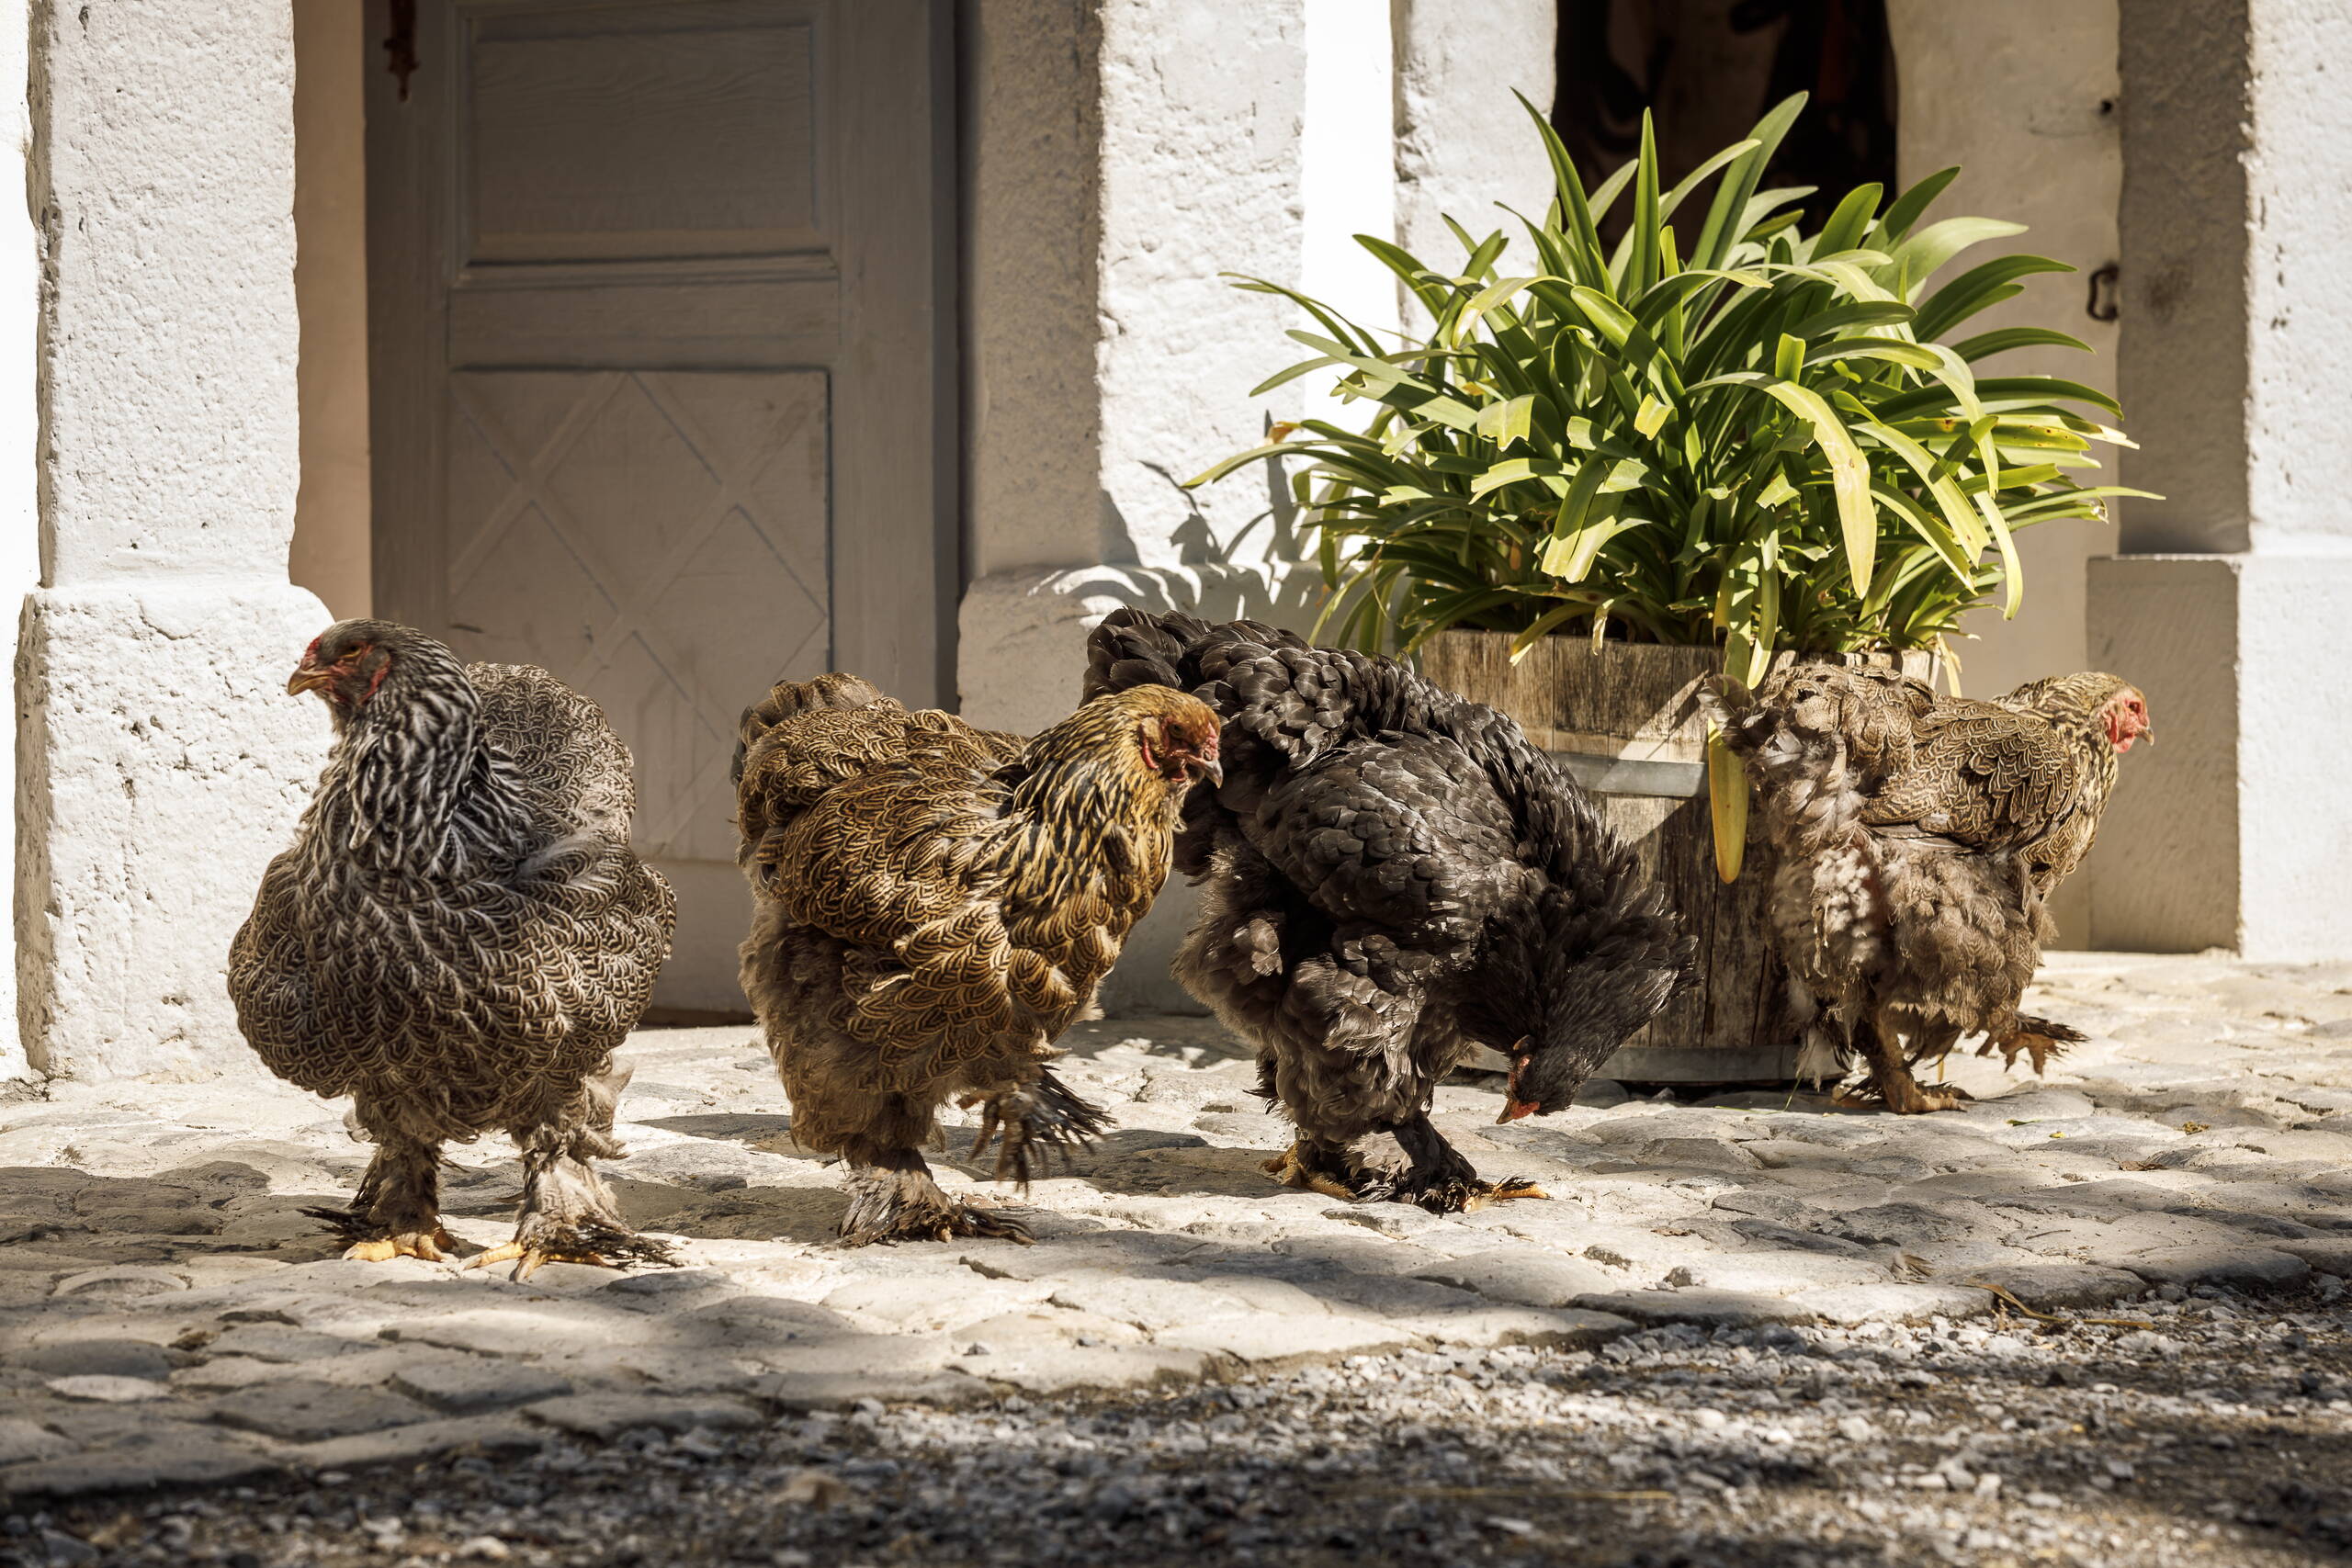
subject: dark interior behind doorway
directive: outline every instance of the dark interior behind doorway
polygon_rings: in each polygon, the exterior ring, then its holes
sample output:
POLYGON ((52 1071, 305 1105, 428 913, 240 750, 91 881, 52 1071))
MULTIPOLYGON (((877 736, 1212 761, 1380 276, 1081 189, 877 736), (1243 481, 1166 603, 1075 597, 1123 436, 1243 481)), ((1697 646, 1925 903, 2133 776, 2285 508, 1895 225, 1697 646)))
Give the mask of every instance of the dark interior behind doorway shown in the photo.
POLYGON ((1811 186, 1820 193, 1807 202, 1808 226, 1818 222, 1843 192, 1869 181, 1894 187, 1896 170, 1896 75, 1883 0, 1559 0, 1558 86, 1552 118, 1589 186, 1636 153, 1644 108, 1655 118, 1665 176, 1669 182, 1742 135, 1770 105, 1796 90, 1808 93, 1810 103, 1767 172, 1764 186, 1811 186))

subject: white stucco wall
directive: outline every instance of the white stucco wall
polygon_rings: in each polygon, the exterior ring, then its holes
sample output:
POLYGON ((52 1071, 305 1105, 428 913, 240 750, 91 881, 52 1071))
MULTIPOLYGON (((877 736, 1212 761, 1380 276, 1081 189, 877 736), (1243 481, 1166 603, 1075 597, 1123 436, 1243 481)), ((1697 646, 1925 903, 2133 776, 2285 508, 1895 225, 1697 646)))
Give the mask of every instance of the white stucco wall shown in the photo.
POLYGON ((2352 622, 2352 533, 2345 510, 2340 372, 2352 339, 2335 261, 2352 232, 2352 17, 2331 0, 2248 0, 2224 7, 2120 0, 2125 175, 2120 213, 2123 285, 2119 385, 2142 448, 2123 456, 2124 481, 2165 496, 2121 508, 2120 547, 2142 554, 2092 563, 2090 637, 2146 689, 2162 746, 2131 767, 2099 848, 2092 932, 2098 944, 2164 949, 2222 944, 2264 960, 2340 960, 2352 954, 2352 837, 2342 827, 2342 780, 2352 764, 2352 703, 2331 673, 2341 626, 2352 622))
MULTIPOLYGON (((1517 225, 1498 201, 1536 217, 1550 197, 1553 179, 1540 137, 1512 94, 1514 90, 1548 113, 1555 85, 1556 0, 1481 0, 1474 17, 1453 0, 1394 0, 1392 14, 1396 62, 1396 209, 1399 243, 1427 265, 1442 268, 1461 258, 1461 247, 1442 220, 1449 214, 1475 235, 1517 225)), ((1509 254, 1524 251, 1522 237, 1509 254)))
MULTIPOLYGON (((1395 240, 1396 226, 1396 57, 1389 6, 1383 0, 1305 0, 1306 56, 1300 156, 1301 254, 1295 285, 1387 345, 1399 324, 1399 288, 1394 273, 1362 246, 1358 235, 1395 240)), ((1329 399, 1340 370, 1332 367, 1300 379, 1298 395, 1301 411, 1317 417, 1342 418, 1346 412, 1329 399)))
POLYGON ((33 142, 28 182, 42 239, 39 368, 40 585, 27 602, 18 707, 18 1010, 32 1069, 76 1077, 259 1071, 236 1032, 220 981, 227 944, 269 855, 282 846, 324 750, 324 715, 282 694, 283 675, 327 615, 285 577, 298 478, 289 12, 280 0, 118 0, 107 6, 42 7, 31 38, 33 142))
POLYGON ((2250 6, 2252 138, 2245 159, 2248 189, 2246 261, 2249 376, 2248 464, 2250 548, 2262 552, 2352 555, 2352 441, 2346 441, 2342 376, 2352 360, 2352 312, 2343 301, 2346 261, 2352 251, 2352 118, 2346 106, 2346 69, 2352 66, 2352 8, 2336 0, 2257 0, 2250 6))
MULTIPOLYGON (((34 369, 38 336, 40 271, 37 231, 26 207, 0 203, 0 364, 13 368, 0 378, 0 633, 6 657, 0 664, 0 680, 6 680, 13 709, 21 711, 16 679, 22 604, 39 583, 40 564, 38 480, 39 416, 34 369)), ((0 102, 9 106, 0 121, 1 155, 21 160, 29 156, 28 7, 24 0, 0 0, 0 102)), ((30 1066, 17 1018, 15 965, 0 965, 0 1081, 25 1077, 30 1066)), ((17 833, 14 809, 0 814, 0 853, 15 863, 17 833)), ((17 751, 14 726, 6 730, 5 750, 13 777, 17 751)))
MULTIPOLYGON (((2075 0, 2059 7, 2027 0, 1984 0, 1962 8, 1933 0, 1890 0, 1888 10, 1899 79, 1898 172, 1905 186, 1949 165, 1962 168, 1929 216, 1979 215, 2024 223, 2029 232, 1998 244, 2065 261, 2075 272, 2033 276, 2019 297, 1970 319, 1963 334, 2027 323, 2062 330, 2090 344, 2093 355, 2052 348, 2018 350, 1979 365, 1980 375, 2052 373, 2115 391, 2118 326, 2087 314, 2089 277, 2117 257, 2117 215, 2121 173, 2115 0, 2075 0)), ((2020 613, 2011 621, 1991 607, 1969 616, 1959 649, 1962 690, 1974 696, 1996 694, 2040 676, 2091 667, 2086 626, 2086 562, 2117 548, 2112 524, 2061 520, 2034 526, 2017 537, 2027 589, 2020 613)), ((2064 946, 2085 945, 2099 856, 2095 855, 2052 901, 2064 946)), ((1963 253, 1946 271, 1950 277, 1996 252, 1989 245, 1978 254, 1963 253)), ((2112 462, 2102 476, 2083 482, 2116 482, 2112 462)))

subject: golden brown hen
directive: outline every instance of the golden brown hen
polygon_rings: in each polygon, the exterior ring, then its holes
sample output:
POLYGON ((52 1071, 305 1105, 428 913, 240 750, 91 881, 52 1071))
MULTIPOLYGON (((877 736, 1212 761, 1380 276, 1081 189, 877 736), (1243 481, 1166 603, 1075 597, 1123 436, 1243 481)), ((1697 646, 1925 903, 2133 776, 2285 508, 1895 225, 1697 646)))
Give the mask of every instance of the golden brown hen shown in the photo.
POLYGON ((1805 661, 1774 675, 1755 694, 1727 678, 1702 688, 1702 700, 1756 784, 1765 827, 1778 854, 1768 909, 1805 1043, 1800 1073, 1842 1077, 1858 1053, 1869 1072, 1866 1089, 1901 1114, 1952 1109, 1962 1091, 1921 1089, 1912 1065, 1943 1058, 1964 1033, 1984 1033, 1983 1055, 2028 1053, 2038 1073, 2052 1051, 2080 1033, 2017 1010, 2052 931, 2045 901, 2089 850, 2124 750, 2151 733, 2144 697, 2119 677, 2093 672, 2037 681, 1990 702, 1939 698, 1923 682, 1889 671, 1805 661))
POLYGON ((791 1100, 795 1141, 849 1162, 851 1203, 840 1229, 849 1242, 981 1235, 1027 1240, 1027 1227, 1004 1213, 953 1201, 934 1183, 919 1148, 934 1137, 934 1111, 949 1097, 984 1109, 974 1153, 1001 1137, 995 1173, 1024 1183, 1042 1159, 1091 1139, 1106 1122, 1050 1072, 1054 1039, 1090 1010, 1097 985, 1165 881, 1182 798, 1197 777, 1217 777, 1218 719, 1198 700, 1161 688, 1092 701, 1026 743, 937 712, 910 712, 857 677, 837 674, 779 687, 743 717, 737 769, 741 858, 758 899, 741 972, 791 1100))

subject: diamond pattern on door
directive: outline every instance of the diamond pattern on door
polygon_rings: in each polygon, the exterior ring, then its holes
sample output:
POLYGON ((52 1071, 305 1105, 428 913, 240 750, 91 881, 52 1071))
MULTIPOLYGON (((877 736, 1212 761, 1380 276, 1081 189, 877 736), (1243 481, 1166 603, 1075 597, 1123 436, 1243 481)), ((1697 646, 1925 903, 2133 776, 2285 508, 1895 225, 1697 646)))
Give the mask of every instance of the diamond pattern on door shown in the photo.
POLYGON ((637 847, 654 859, 731 863, 734 851, 728 770, 739 712, 776 680, 820 674, 830 662, 826 459, 827 378, 823 372, 464 371, 450 374, 447 619, 464 658, 544 664, 600 704, 635 755, 638 777, 637 847))

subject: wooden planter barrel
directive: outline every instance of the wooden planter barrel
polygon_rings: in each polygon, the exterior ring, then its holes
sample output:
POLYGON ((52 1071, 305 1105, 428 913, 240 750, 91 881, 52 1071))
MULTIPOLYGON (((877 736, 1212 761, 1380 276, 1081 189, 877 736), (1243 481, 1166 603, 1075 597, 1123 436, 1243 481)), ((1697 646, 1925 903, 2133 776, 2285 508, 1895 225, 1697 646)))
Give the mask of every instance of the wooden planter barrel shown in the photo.
MULTIPOLYGON (((1783 974, 1766 931, 1763 905, 1771 853, 1752 814, 1743 874, 1725 886, 1715 872, 1704 765, 1705 724, 1694 698, 1699 681, 1722 668, 1716 649, 1592 642, 1582 636, 1547 638, 1513 667, 1508 634, 1458 630, 1440 634, 1421 648, 1419 667, 1436 683, 1509 714, 1593 795, 1608 822, 1636 852, 1699 943, 1698 976, 1601 1068, 1601 1076, 1636 1083, 1747 1083, 1792 1079, 1798 1046, 1786 1024, 1783 974)), ((1923 679, 1933 677, 1931 655, 1905 654, 1904 668, 1923 679)), ((1848 655, 1845 662, 1892 664, 1893 655, 1848 655)))

